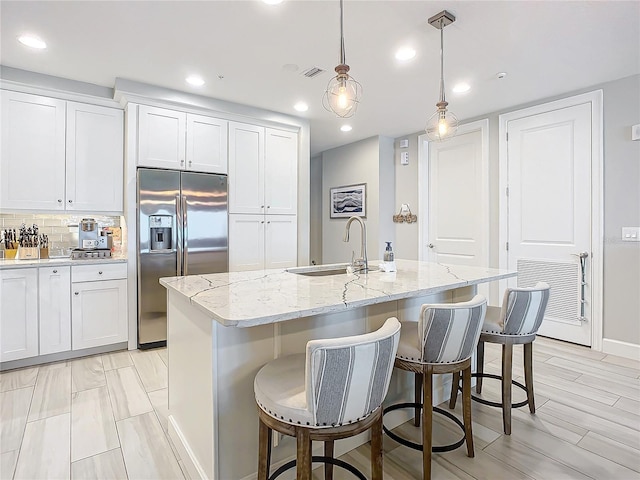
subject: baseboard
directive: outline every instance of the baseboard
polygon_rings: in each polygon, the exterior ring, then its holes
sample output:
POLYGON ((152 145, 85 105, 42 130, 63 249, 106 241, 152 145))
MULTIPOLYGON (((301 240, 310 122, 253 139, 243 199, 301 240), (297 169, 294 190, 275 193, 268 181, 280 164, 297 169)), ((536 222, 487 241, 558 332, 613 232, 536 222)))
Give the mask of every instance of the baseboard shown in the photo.
POLYGON ((614 355, 631 359, 636 360, 640 360, 640 345, 604 338, 602 344, 603 347, 602 352, 604 353, 614 355))
POLYGON ((177 424, 176 424, 173 416, 169 414, 168 421, 168 430, 169 436, 175 447, 188 472, 191 479, 207 479, 208 477, 206 473, 193 454, 192 450, 189 445, 177 424))

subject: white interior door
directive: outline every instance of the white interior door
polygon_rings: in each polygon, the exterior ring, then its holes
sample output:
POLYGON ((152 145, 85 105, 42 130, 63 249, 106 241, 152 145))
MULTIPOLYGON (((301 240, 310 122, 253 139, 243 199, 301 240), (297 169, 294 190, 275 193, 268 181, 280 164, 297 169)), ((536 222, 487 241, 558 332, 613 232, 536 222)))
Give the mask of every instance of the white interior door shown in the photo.
POLYGON ((508 268, 518 271, 518 277, 509 284, 521 286, 532 286, 539 280, 551 285, 551 294, 545 318, 539 331, 543 335, 585 345, 591 345, 591 246, 591 221, 592 202, 591 195, 592 133, 591 103, 577 105, 553 110, 512 120, 507 122, 508 268), (590 255, 585 260, 585 285, 582 285, 581 251, 590 255))
MULTIPOLYGON (((462 132, 446 142, 429 142, 429 151, 427 189, 427 204, 426 215, 428 227, 423 239, 424 258, 429 261, 448 264, 483 266, 489 266, 488 237, 489 228, 488 201, 488 154, 484 137, 487 133, 486 122, 475 122, 480 125, 467 126, 466 131, 461 125, 462 132)), ((478 291, 489 298, 489 285, 481 285, 478 291)))

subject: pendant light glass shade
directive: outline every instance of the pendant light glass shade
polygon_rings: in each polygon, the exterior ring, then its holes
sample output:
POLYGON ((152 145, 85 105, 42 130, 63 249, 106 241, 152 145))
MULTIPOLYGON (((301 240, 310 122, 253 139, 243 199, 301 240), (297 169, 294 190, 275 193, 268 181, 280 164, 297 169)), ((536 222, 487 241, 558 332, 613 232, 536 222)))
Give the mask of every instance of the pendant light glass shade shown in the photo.
POLYGON ((454 136, 458 127, 458 120, 456 116, 447 109, 448 103, 445 98, 444 73, 443 59, 444 55, 443 38, 443 33, 444 27, 455 21, 455 17, 449 12, 443 11, 429 19, 429 23, 436 28, 440 29, 441 36, 440 63, 441 70, 440 83, 440 96, 439 101, 436 105, 437 109, 435 113, 428 119, 425 130, 429 139, 433 141, 444 141, 454 136))
POLYGON ((340 64, 335 67, 336 76, 331 79, 328 84, 323 97, 323 105, 325 109, 334 113, 339 117, 344 118, 352 117, 356 112, 362 96, 362 86, 349 73, 350 67, 346 64, 345 57, 344 39, 343 30, 343 0, 340 0, 340 64))

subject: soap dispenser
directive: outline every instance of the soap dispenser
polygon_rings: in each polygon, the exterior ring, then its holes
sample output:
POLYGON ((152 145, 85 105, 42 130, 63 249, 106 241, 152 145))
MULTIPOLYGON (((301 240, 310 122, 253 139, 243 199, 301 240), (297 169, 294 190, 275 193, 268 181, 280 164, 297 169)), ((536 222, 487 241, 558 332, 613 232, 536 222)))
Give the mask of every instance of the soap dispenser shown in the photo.
POLYGON ((391 244, 393 242, 386 242, 386 247, 383 259, 384 259, 383 268, 384 272, 396 272, 396 267, 394 259, 394 255, 391 244))

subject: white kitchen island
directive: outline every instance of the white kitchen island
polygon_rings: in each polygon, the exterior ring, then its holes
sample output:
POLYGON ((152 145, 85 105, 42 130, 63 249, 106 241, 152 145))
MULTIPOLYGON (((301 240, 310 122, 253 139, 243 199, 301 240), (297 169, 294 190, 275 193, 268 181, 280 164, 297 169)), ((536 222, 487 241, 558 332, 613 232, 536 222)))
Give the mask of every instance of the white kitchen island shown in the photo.
MULTIPOLYGON (((395 316, 402 321, 417 321, 421 303, 463 301, 473 297, 478 284, 515 276, 515 272, 477 267, 445 265, 397 259, 397 272, 389 273, 375 271, 365 274, 343 274, 323 276, 308 276, 280 270, 269 270, 164 278, 160 280, 168 293, 169 434, 192 478, 231 480, 254 478, 257 470, 258 421, 253 391, 253 381, 257 372, 264 364, 280 356, 304 352, 307 340, 359 334, 379 328, 388 317, 395 316)), ((406 373, 394 372, 386 404, 411 396, 413 382, 406 373)), ((272 469, 295 456, 295 438, 275 438, 272 454, 272 469)), ((336 455, 342 454, 367 440, 366 434, 336 442, 336 455)), ((406 419, 406 415, 385 416, 385 424, 392 428, 406 419)))

